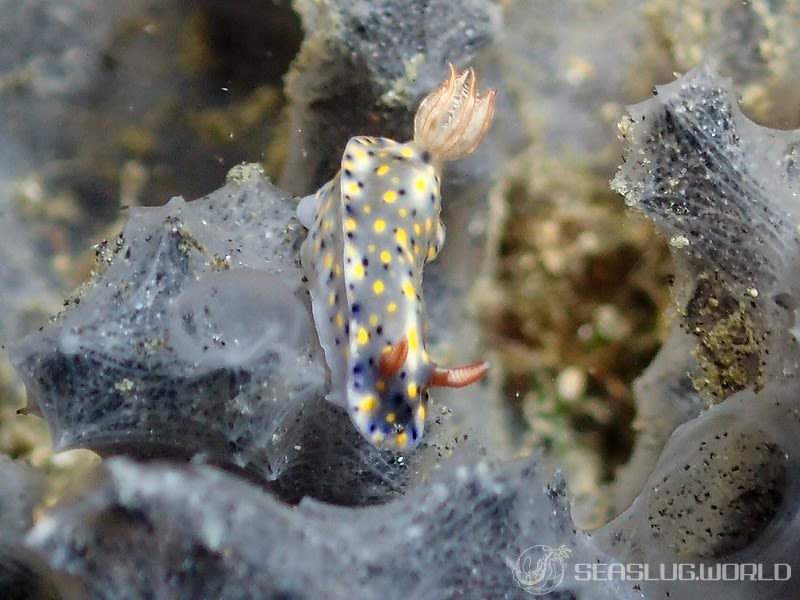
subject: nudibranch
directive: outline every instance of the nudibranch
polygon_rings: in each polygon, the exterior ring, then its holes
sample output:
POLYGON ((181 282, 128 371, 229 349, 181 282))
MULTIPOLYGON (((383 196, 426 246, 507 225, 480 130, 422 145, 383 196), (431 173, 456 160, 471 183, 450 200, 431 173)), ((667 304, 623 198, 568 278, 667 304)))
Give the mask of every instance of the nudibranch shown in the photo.
POLYGON ((331 375, 332 391, 329 399, 345 406, 358 430, 377 446, 399 450, 413 448, 422 438, 431 386, 462 387, 481 379, 489 369, 486 361, 447 370, 434 364, 425 347, 426 320, 422 292, 423 267, 429 261, 435 259, 444 242, 445 230, 440 220, 440 184, 443 164, 469 155, 482 141, 493 118, 495 90, 479 95, 473 69, 457 73, 451 64, 449 77, 422 101, 415 116, 413 140, 403 144, 390 139, 360 136, 348 140, 338 174, 315 194, 301 199, 297 217, 310 231, 301 248, 301 263, 307 279, 315 324, 331 375))

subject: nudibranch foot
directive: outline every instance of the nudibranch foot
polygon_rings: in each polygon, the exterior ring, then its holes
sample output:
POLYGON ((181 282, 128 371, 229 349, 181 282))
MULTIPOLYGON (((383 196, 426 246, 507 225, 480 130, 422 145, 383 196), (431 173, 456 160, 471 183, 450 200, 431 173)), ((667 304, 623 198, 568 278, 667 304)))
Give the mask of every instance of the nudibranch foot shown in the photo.
POLYGON ((453 368, 447 368, 435 367, 431 373, 429 381, 429 386, 458 388, 468 386, 484 377, 490 368, 488 361, 480 361, 469 365, 453 368))
POLYGON ((414 130, 414 143, 423 150, 429 152, 434 162, 439 164, 463 158, 475 150, 487 133, 493 117, 495 101, 495 90, 491 90, 483 97, 478 93, 476 77, 472 68, 457 73, 453 65, 449 64, 450 75, 438 88, 422 100, 415 117, 414 130))

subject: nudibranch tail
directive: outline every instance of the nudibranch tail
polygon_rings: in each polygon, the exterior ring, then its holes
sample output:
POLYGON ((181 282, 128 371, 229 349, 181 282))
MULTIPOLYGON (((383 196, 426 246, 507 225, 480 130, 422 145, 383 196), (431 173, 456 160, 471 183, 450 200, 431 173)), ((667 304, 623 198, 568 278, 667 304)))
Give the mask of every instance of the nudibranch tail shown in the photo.
POLYGON ((480 361, 469 365, 448 369, 437 367, 432 370, 429 382, 429 386, 458 388, 467 386, 480 380, 488 371, 490 366, 487 361, 480 361))
POLYGON ((415 117, 414 130, 414 143, 423 150, 429 152, 435 163, 457 160, 470 154, 481 142, 488 131, 494 114, 495 90, 491 90, 483 97, 478 93, 476 77, 472 68, 457 73, 453 65, 449 64, 450 76, 439 87, 422 100, 415 117))

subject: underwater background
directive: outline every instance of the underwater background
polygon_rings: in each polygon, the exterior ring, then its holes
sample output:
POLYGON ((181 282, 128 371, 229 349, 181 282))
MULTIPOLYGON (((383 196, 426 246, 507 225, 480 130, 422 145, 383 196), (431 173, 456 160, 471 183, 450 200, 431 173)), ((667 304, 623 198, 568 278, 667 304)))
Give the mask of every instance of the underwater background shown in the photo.
POLYGON ((797 311, 799 300, 800 3, 756 1, 299 0, 177 1, 0 0, 0 431, 0 596, 11 598, 696 598, 795 598, 790 575, 800 573, 798 464, 794 448, 800 438, 797 311), (298 253, 306 233, 295 216, 298 200, 335 177, 347 139, 360 134, 410 140, 417 104, 447 76, 447 64, 475 68, 482 89, 497 88, 494 124, 476 153, 443 169, 442 199, 446 244, 424 272, 428 349, 443 364, 461 364, 485 357, 493 365, 484 383, 433 392, 424 440, 416 450, 400 453, 375 448, 356 431, 344 409, 328 401, 329 375, 313 322, 298 253), (670 577, 676 565, 690 565, 693 574, 727 565, 761 565, 764 576, 743 581, 678 581, 670 577), (669 576, 643 580, 629 566, 644 564, 669 576), (588 579, 578 565, 607 566, 588 579))

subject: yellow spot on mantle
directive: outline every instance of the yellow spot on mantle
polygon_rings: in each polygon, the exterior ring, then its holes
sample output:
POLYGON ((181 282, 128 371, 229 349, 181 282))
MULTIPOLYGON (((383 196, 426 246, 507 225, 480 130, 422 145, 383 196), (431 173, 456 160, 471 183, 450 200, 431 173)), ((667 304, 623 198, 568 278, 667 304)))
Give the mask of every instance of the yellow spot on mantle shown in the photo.
POLYGON ((397 192, 394 190, 387 190, 383 195, 383 200, 388 203, 394 203, 397 199, 397 192))
POLYGON ((410 298, 414 298, 416 293, 414 287, 410 281, 406 280, 402 286, 402 290, 404 294, 410 298))
POLYGON ((396 413, 392 412, 390 412, 386 415, 385 419, 387 423, 392 424, 396 421, 396 413))
POLYGON ((369 341, 369 333, 363 326, 358 330, 357 341, 359 345, 366 345, 369 341))
POLYGON ((397 310, 398 307, 396 302, 390 302, 387 307, 387 312, 390 314, 394 314, 397 310))
POLYGON ((385 230, 386 224, 385 220, 381 219, 377 219, 374 223, 374 231, 377 233, 381 233, 385 230))
POLYGON ((409 351, 415 351, 419 348, 419 344, 417 328, 412 326, 408 330, 408 337, 409 351))
POLYGON ((378 295, 382 294, 385 288, 384 282, 381 279, 377 280, 373 283, 373 292, 377 295, 378 295))
POLYGON ((404 447, 407 443, 408 439, 408 437, 407 433, 403 432, 399 433, 395 438, 396 445, 400 448, 404 447))
POLYGON ((388 250, 383 250, 380 254, 380 258, 382 262, 387 263, 387 264, 391 262, 391 254, 388 250))
POLYGON ((385 164, 380 166, 376 169, 376 173, 378 176, 382 176, 389 172, 390 168, 388 165, 385 164))
POLYGON ((376 409, 377 403, 375 396, 371 395, 367 395, 361 402, 359 406, 359 410, 366 413, 370 413, 376 409))
POLYGON ((345 187, 345 193, 351 195, 355 195, 359 194, 360 190, 359 185, 355 182, 349 182, 345 187))
POLYGON ((408 396, 412 399, 416 398, 417 394, 417 385, 413 382, 408 384, 407 391, 408 396))

